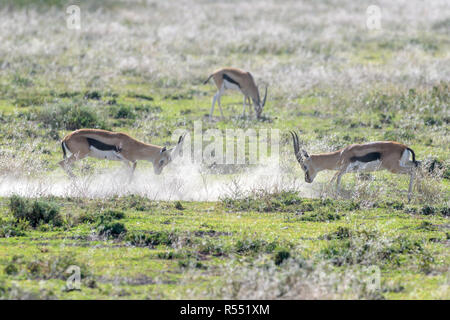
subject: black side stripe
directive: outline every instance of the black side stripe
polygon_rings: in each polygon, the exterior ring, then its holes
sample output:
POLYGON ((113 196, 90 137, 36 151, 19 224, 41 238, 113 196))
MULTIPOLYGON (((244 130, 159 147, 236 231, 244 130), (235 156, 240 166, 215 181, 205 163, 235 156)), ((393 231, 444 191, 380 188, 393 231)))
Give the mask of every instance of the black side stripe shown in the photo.
POLYGON ((238 86, 240 89, 240 84, 234 80, 226 74, 223 74, 223 79, 238 86))
POLYGON ((358 157, 356 156, 350 158, 350 161, 353 162, 359 161, 360 162, 369 162, 381 159, 381 153, 377 152, 372 152, 374 153, 369 153, 363 156, 358 157))
POLYGON ((89 145, 90 146, 92 146, 99 150, 106 151, 114 150, 115 151, 119 153, 122 150, 118 146, 106 144, 98 140, 90 138, 86 138, 89 145))

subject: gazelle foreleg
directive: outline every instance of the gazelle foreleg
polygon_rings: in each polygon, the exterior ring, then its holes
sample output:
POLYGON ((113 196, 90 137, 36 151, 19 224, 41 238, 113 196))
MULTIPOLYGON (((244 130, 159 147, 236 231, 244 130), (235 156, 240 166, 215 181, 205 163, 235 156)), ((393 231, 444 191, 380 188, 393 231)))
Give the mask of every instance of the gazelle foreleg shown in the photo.
POLYGON ((220 91, 218 91, 214 96, 212 102, 212 104, 209 117, 211 121, 216 101, 220 95, 220 91))
POLYGON ((249 113, 250 117, 252 116, 253 112, 252 103, 250 97, 247 96, 247 104, 249 107, 249 113))
POLYGON ((73 154, 68 157, 64 159, 58 163, 64 171, 68 174, 70 178, 74 178, 75 176, 72 171, 72 163, 76 161, 77 160, 75 156, 73 154))
POLYGON ((135 170, 136 168, 137 162, 135 161, 133 162, 132 163, 130 175, 129 180, 130 184, 132 180, 133 179, 135 170))
POLYGON ((125 160, 121 160, 122 162, 128 170, 128 183, 131 183, 133 179, 134 171, 136 166, 136 162, 132 163, 134 165, 131 165, 129 161, 125 160))
POLYGON ((80 150, 78 153, 72 154, 68 157, 59 162, 59 164, 69 176, 70 178, 74 178, 75 176, 72 171, 72 165, 75 161, 83 159, 88 155, 88 152, 82 151, 84 152, 80 152, 80 150))
POLYGON ((330 181, 330 185, 336 178, 336 191, 338 195, 340 191, 340 184, 342 176, 346 173, 348 169, 348 165, 344 164, 341 163, 340 167, 339 167, 338 171, 333 177, 330 181))

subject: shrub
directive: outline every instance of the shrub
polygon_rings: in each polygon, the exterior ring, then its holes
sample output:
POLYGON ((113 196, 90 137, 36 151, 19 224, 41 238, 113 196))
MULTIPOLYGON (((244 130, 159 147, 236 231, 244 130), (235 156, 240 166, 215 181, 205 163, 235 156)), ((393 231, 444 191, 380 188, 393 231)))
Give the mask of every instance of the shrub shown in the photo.
POLYGON ((252 253, 258 253, 262 252, 269 253, 273 252, 277 246, 277 243, 273 242, 268 242, 264 240, 260 239, 241 239, 236 242, 235 247, 236 252, 242 254, 254 252, 252 253))
POLYGON ((321 239, 331 240, 340 239, 340 240, 350 238, 352 235, 352 231, 348 228, 339 226, 337 230, 321 237, 321 239))
POLYGON ((259 190, 250 195, 249 196, 237 199, 231 198, 225 198, 221 200, 227 208, 239 211, 250 210, 254 210, 260 212, 285 211, 290 211, 294 210, 291 206, 303 204, 303 199, 298 196, 297 192, 291 191, 283 191, 275 193, 270 193, 264 190, 259 190))
POLYGON ((126 106, 122 105, 113 111, 113 117, 117 119, 135 119, 136 117, 136 115, 133 109, 129 106, 126 106))
POLYGON ((21 236, 25 236, 26 234, 25 232, 29 225, 27 221, 25 220, 20 220, 15 222, 11 221, 4 221, 4 220, 0 218, 0 238, 17 237, 21 236))
POLYGON ((14 275, 18 273, 19 272, 18 267, 13 263, 11 262, 7 264, 4 270, 7 275, 14 275))
POLYGON ((81 223, 91 223, 103 221, 111 221, 115 219, 119 220, 125 218, 125 213, 121 211, 113 210, 106 210, 100 214, 96 214, 89 212, 84 212, 78 217, 78 221, 81 223))
MULTIPOLYGON (((361 264, 364 265, 377 265, 394 264, 398 265, 405 262, 400 256, 406 255, 413 259, 422 260, 430 262, 428 258, 429 254, 423 247, 421 242, 402 237, 398 237, 393 239, 382 239, 378 233, 352 231, 351 237, 340 240, 332 240, 330 244, 319 252, 319 256, 329 261, 336 266, 361 264)), ((429 262, 422 270, 429 269, 430 265, 429 262)))
POLYGON ((115 201, 122 204, 121 206, 124 210, 129 209, 133 209, 137 211, 147 211, 151 209, 152 205, 152 201, 145 197, 140 196, 136 195, 132 195, 118 199, 112 199, 110 200, 115 201))
POLYGON ((125 218, 125 213, 121 211, 111 210, 106 210, 100 215, 106 218, 109 217, 112 219, 121 219, 125 218))
POLYGON ((213 239, 202 239, 201 243, 196 246, 195 249, 198 253, 205 255, 222 256, 226 255, 229 251, 229 248, 222 242, 217 239, 211 240, 213 239))
POLYGON ((100 100, 101 98, 101 94, 97 91, 87 91, 86 93, 85 91, 84 97, 85 99, 89 99, 100 100))
POLYGON ((127 231, 124 224, 119 222, 112 221, 108 219, 103 220, 102 218, 97 225, 97 230, 100 235, 105 235, 108 237, 117 238, 123 234, 125 234, 127 231))
POLYGON ((137 246, 147 246, 166 245, 170 245, 178 239, 177 235, 166 231, 160 231, 156 232, 149 233, 135 232, 127 235, 126 240, 131 244, 137 246))
MULTIPOLYGON (((175 252, 173 251, 165 251, 163 252, 159 252, 157 255, 158 258, 161 259, 169 260, 183 258, 185 255, 182 253, 175 252)), ((188 255, 189 257, 189 254, 188 255)))
POLYGON ((179 210, 184 210, 184 208, 180 201, 176 201, 175 206, 176 209, 179 210))
POLYGON ((15 195, 10 198, 10 204, 9 206, 12 213, 18 222, 21 220, 25 220, 29 222, 32 227, 35 228, 42 223, 50 223, 56 226, 62 226, 62 218, 59 212, 59 208, 53 203, 42 200, 28 200, 16 195, 15 195))
POLYGON ((319 208, 312 212, 305 214, 301 215, 299 218, 300 221, 321 222, 322 222, 338 220, 342 217, 340 215, 324 208, 319 208))
POLYGON ((280 265, 286 260, 290 257, 290 252, 288 249, 282 248, 278 248, 275 252, 274 261, 276 265, 280 265))
POLYGON ((98 217, 94 214, 90 212, 84 212, 80 214, 77 219, 77 223, 92 223, 96 222, 98 217))
POLYGON ((436 226, 434 226, 431 222, 427 221, 424 221, 416 228, 420 230, 432 231, 436 230, 436 226))
POLYGON ((82 128, 92 128, 109 129, 106 123, 99 115, 96 110, 95 110, 86 106, 68 105, 61 105, 43 108, 37 115, 37 119, 45 126, 51 128, 57 128, 69 130, 74 130, 82 128))
POLYGON ((432 206, 426 205, 424 206, 423 206, 420 212, 423 215, 434 215, 436 212, 436 208, 432 206))
POLYGON ((41 279, 47 280, 50 279, 67 279, 68 275, 66 272, 70 266, 77 266, 80 268, 81 278, 84 279, 89 275, 87 266, 84 263, 77 261, 73 255, 66 254, 59 256, 48 256, 27 261, 23 256, 13 256, 11 260, 7 265, 5 269, 5 272, 10 275, 14 275, 19 273, 27 275, 28 278, 41 279))
POLYGON ((178 263, 179 267, 183 269, 188 268, 203 269, 203 270, 207 269, 207 267, 201 263, 201 262, 189 259, 182 259, 184 260, 179 260, 178 263))

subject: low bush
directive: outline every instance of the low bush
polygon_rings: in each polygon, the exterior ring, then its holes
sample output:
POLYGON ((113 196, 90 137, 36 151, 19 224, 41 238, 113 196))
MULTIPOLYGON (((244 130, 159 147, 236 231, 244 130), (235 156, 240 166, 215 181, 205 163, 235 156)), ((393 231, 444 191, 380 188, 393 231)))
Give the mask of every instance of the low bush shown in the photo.
POLYGON ((127 241, 132 245, 137 246, 150 246, 165 245, 169 246, 173 243, 177 241, 178 237, 175 233, 164 231, 158 231, 156 232, 148 233, 138 232, 134 232, 127 235, 125 239, 127 241))
POLYGON ((376 265, 380 266, 392 264, 396 265, 405 264, 408 259, 414 260, 411 264, 413 267, 419 265, 421 271, 429 272, 433 259, 429 252, 423 246, 423 242, 416 240, 412 240, 405 237, 398 237, 391 239, 382 238, 377 232, 353 231, 349 231, 347 236, 347 232, 344 233, 345 236, 341 238, 343 240, 331 240, 329 245, 320 251, 319 257, 329 261, 336 266, 349 265, 376 265))
POLYGON ((122 212, 118 213, 114 211, 109 211, 102 214, 97 218, 97 231, 99 235, 107 236, 108 237, 117 238, 126 233, 127 231, 124 224, 119 222, 115 221, 115 214, 121 218, 125 217, 122 212), (113 214, 110 213, 113 212, 113 214))
POLYGON ((278 245, 276 242, 267 242, 266 240, 260 239, 252 239, 244 238, 246 239, 241 239, 236 242, 235 245, 235 251, 240 254, 255 253, 269 253, 273 252, 278 245))
POLYGON ((333 211, 326 208, 320 208, 310 212, 301 215, 297 220, 304 221, 317 222, 321 222, 332 221, 341 219, 341 216, 333 211))
POLYGON ((42 108, 36 115, 37 120, 41 122, 45 127, 69 130, 74 130, 82 128, 91 128, 110 129, 105 120, 99 115, 98 111, 86 106, 82 106, 67 104, 69 105, 61 105, 42 108))
POLYGON ((349 228, 339 226, 337 230, 328 234, 323 235, 325 236, 320 237, 320 239, 330 240, 341 239, 339 240, 346 239, 347 239, 351 237, 353 233, 349 228))
POLYGON ((116 119, 132 119, 132 120, 136 119, 136 114, 134 110, 135 109, 129 106, 121 105, 116 108, 112 109, 112 116, 116 119))
POLYGON ((303 204, 303 199, 298 196, 297 192, 291 191, 283 191, 276 193, 269 193, 263 190, 259 190, 246 197, 236 199, 228 197, 221 200, 227 209, 228 208, 237 211, 252 210, 260 212, 285 211, 289 211, 290 206, 303 204))
POLYGON ((289 259, 291 255, 289 250, 285 248, 277 248, 275 252, 274 259, 275 266, 276 265, 281 265, 285 260, 289 259))
POLYGON ((10 202, 9 207, 11 211, 17 222, 21 220, 25 220, 29 222, 32 227, 35 228, 43 223, 51 224, 54 226, 61 226, 63 221, 58 208, 56 204, 42 199, 34 200, 26 199, 16 195, 15 195, 10 198, 10 202))
POLYGON ((83 263, 77 260, 73 255, 66 254, 58 256, 47 256, 43 258, 36 258, 31 260, 27 260, 22 256, 19 255, 13 256, 6 266, 4 270, 8 275, 15 275, 20 274, 32 279, 41 279, 45 280, 52 279, 66 279, 71 275, 67 272, 70 266, 76 266, 80 268, 80 273, 81 279, 87 278, 90 275, 87 266, 83 263))
POLYGON ((26 220, 10 221, 6 221, 1 218, 0 219, 0 238, 17 237, 26 235, 25 231, 29 228, 29 224, 26 220))

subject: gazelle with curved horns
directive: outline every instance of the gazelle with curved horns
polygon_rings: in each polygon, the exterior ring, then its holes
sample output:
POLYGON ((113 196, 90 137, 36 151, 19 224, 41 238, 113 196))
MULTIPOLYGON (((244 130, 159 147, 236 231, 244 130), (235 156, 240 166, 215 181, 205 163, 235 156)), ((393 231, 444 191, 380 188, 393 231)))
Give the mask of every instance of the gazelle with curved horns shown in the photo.
POLYGON ((296 158, 305 173, 305 182, 312 183, 317 173, 323 170, 336 170, 338 171, 331 181, 337 178, 337 190, 339 193, 339 187, 342 175, 351 172, 368 172, 386 169, 393 173, 410 175, 410 180, 408 194, 408 201, 411 200, 412 187, 415 174, 415 168, 420 164, 415 159, 415 154, 413 150, 406 146, 397 142, 389 141, 381 141, 362 144, 353 144, 344 148, 334 152, 315 154, 309 155, 300 145, 297 134, 291 131, 296 158), (408 159, 412 156, 412 161, 408 159))
POLYGON ((73 162, 88 157, 111 160, 120 161, 124 163, 131 169, 130 180, 132 179, 138 160, 146 160, 152 162, 155 174, 159 175, 165 166, 181 153, 181 151, 185 135, 180 136, 177 145, 173 148, 169 149, 162 147, 141 142, 124 133, 114 132, 97 129, 80 129, 68 134, 61 142, 64 158, 59 164, 71 177, 73 175, 70 169, 73 162), (66 153, 71 153, 68 157, 66 153))
POLYGON ((260 117, 265 104, 267 95, 267 87, 266 85, 264 99, 261 101, 258 89, 252 75, 248 72, 235 68, 222 68, 212 73, 204 83, 205 85, 212 77, 218 90, 213 98, 212 105, 209 117, 212 118, 216 100, 218 103, 222 118, 224 117, 221 106, 220 99, 226 89, 240 90, 244 96, 243 105, 243 116, 245 116, 245 109, 247 100, 250 109, 250 98, 251 98, 258 120, 260 117))

